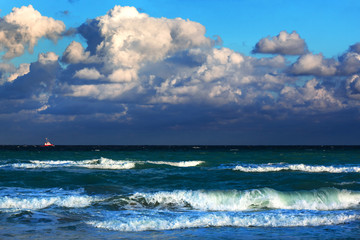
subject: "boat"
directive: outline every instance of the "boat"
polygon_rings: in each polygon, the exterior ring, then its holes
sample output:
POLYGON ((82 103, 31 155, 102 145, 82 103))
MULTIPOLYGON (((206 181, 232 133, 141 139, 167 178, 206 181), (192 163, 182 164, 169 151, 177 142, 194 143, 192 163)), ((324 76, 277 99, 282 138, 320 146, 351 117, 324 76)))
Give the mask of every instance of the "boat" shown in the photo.
POLYGON ((43 146, 42 144, 43 147, 56 146, 53 144, 46 138, 46 140, 44 144, 43 146))

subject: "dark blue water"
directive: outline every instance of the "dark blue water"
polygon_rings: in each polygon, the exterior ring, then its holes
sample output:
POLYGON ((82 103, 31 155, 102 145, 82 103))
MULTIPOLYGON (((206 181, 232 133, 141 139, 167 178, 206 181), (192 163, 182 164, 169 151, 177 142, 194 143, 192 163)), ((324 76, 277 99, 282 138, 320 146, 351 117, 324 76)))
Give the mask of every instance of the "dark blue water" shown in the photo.
POLYGON ((0 146, 0 239, 17 239, 40 238, 73 239, 86 237, 90 239, 185 239, 229 239, 238 238, 261 239, 274 239, 285 238, 298 239, 319 238, 323 239, 346 238, 360 238, 360 147, 313 147, 309 146, 303 147, 185 146, 60 146, 50 147, 28 146, 0 146))

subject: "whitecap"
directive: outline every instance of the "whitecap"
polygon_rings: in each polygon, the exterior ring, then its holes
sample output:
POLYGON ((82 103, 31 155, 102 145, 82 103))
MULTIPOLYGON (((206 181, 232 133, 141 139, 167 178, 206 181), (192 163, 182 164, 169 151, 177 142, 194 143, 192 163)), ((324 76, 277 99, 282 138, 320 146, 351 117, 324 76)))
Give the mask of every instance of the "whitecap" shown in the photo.
POLYGON ((266 172, 289 171, 298 171, 318 173, 322 172, 337 173, 356 173, 360 172, 360 166, 328 166, 316 165, 294 164, 272 164, 268 163, 270 164, 258 164, 260 165, 251 164, 237 165, 233 170, 245 172, 266 172))
POLYGON ((22 163, 10 164, 14 168, 24 168, 29 169, 44 168, 75 167, 95 169, 109 169, 113 170, 130 169, 135 168, 136 162, 118 160, 114 160, 102 157, 100 159, 84 160, 80 161, 60 160, 41 161, 39 160, 31 160, 30 163, 22 163))
POLYGON ((191 191, 183 190, 169 191, 164 191, 152 193, 137 193, 129 197, 129 207, 140 205, 147 208, 179 208, 192 209, 204 211, 242 211, 262 209, 276 209, 317 210, 326 210, 349 209, 359 207, 360 199, 360 192, 330 188, 308 191, 283 192, 268 188, 240 191, 233 190, 231 191, 191 191))
POLYGON ((101 221, 89 221, 87 223, 97 228, 101 228, 109 230, 130 232, 137 231, 162 230, 167 230, 191 228, 210 227, 284 227, 317 226, 340 224, 346 223, 360 219, 360 216, 355 214, 337 213, 320 214, 302 213, 295 213, 264 212, 260 213, 252 213, 248 214, 240 213, 235 214, 229 213, 206 213, 198 215, 186 214, 170 214, 169 216, 161 215, 150 215, 120 216, 114 218, 101 221))
POLYGON ((11 210, 34 210, 47 208, 51 206, 56 206, 70 208, 82 208, 90 206, 90 205, 95 202, 103 200, 98 197, 94 197, 82 194, 82 191, 77 190, 73 191, 65 191, 61 189, 33 189, 11 188, 0 189, 1 198, 0 196, 0 209, 11 210))
POLYGON ((194 167, 204 163, 204 161, 184 161, 176 162, 158 161, 147 161, 147 163, 159 165, 168 165, 178 167, 194 167))

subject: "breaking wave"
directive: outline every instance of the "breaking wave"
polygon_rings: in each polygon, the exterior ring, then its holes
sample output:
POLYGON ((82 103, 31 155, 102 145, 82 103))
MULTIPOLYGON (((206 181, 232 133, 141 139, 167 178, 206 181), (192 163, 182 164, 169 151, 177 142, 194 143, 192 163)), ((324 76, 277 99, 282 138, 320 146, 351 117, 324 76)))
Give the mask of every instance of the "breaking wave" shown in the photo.
POLYGON ((49 161, 37 160, 30 160, 30 163, 17 163, 4 165, 1 167, 10 166, 13 168, 23 168, 27 169, 46 168, 59 168, 74 167, 94 169, 106 169, 113 170, 128 169, 132 169, 136 167, 136 164, 145 164, 145 163, 157 165, 166 165, 178 167, 192 167, 197 166, 205 162, 202 161, 182 161, 178 162, 156 161, 134 161, 118 160, 114 160, 102 157, 100 159, 84 160, 80 161, 62 160, 53 160, 49 161))
POLYGON ((239 165, 232 169, 235 170, 245 172, 265 172, 288 171, 295 171, 312 172, 317 173, 321 172, 338 173, 359 173, 360 171, 360 166, 326 166, 316 165, 294 164, 262 164, 258 165, 252 164, 246 164, 242 165, 239 165))
POLYGON ((95 169, 130 169, 135 167, 135 163, 128 161, 114 160, 101 157, 100 159, 87 160, 77 161, 71 161, 53 160, 49 161, 31 160, 30 163, 17 163, 9 165, 14 168, 24 168, 28 169, 43 168, 54 168, 75 167, 95 169))
POLYGON ((147 161, 147 163, 159 165, 168 165, 178 167, 192 167, 197 166, 204 163, 204 161, 185 161, 175 162, 157 161, 147 161))
POLYGON ((193 214, 181 214, 165 216, 163 215, 150 215, 120 216, 102 221, 89 221, 87 223, 95 227, 109 230, 120 231, 128 231, 168 230, 189 228, 212 227, 287 227, 310 226, 316 226, 341 224, 360 219, 360 216, 355 214, 341 213, 324 213, 320 214, 302 213, 261 212, 243 213, 217 213, 193 214))
POLYGON ((82 208, 90 206, 93 202, 100 201, 99 198, 81 194, 76 191, 64 191, 60 189, 52 189, 38 190, 32 189, 32 192, 25 189, 13 188, 11 189, 2 189, 0 192, 2 196, 0 198, 0 210, 34 210, 47 208, 51 206, 56 206, 68 208, 82 208))
POLYGON ((240 191, 233 190, 231 191, 190 191, 180 190, 168 192, 144 193, 137 193, 129 197, 129 206, 139 206, 149 208, 166 208, 171 209, 175 208, 192 209, 204 211, 240 211, 266 209, 288 209, 301 210, 305 209, 310 210, 332 210, 358 208, 360 207, 360 192, 345 190, 341 190, 334 188, 327 188, 309 191, 305 191, 283 192, 268 188, 240 191))

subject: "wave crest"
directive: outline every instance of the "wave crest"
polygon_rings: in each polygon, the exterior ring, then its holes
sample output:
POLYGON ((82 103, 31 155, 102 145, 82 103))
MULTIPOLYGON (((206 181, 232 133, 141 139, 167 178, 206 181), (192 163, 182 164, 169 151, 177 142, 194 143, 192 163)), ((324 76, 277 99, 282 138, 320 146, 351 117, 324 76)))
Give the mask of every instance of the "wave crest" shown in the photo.
POLYGON ((161 165, 168 165, 178 167, 192 167, 197 166, 204 163, 204 161, 185 161, 175 162, 157 161, 147 161, 147 163, 161 165))
POLYGON ((198 215, 180 214, 182 215, 168 216, 135 216, 117 217, 113 219, 102 221, 89 221, 87 223, 95 227, 109 230, 120 231, 129 231, 167 230, 188 228, 209 227, 222 227, 226 226, 231 227, 287 227, 310 226, 316 226, 341 224, 360 219, 360 216, 355 214, 335 213, 315 215, 314 214, 290 213, 253 213, 249 214, 239 213, 235 214, 227 213, 208 213, 206 214, 198 215))
POLYGON ((31 160, 30 163, 25 163, 11 164, 12 167, 17 168, 48 168, 71 167, 77 167, 95 169, 128 169, 135 168, 135 162, 116 160, 101 157, 100 159, 87 160, 79 161, 63 161, 59 160, 59 161, 55 160, 47 161, 31 160))
POLYGON ((326 166, 316 165, 294 164, 262 164, 258 165, 252 164, 248 164, 244 165, 239 165, 232 169, 235 170, 245 172, 265 172, 288 171, 295 171, 312 172, 317 173, 321 172, 338 173, 355 173, 360 172, 360 167, 358 166, 326 166))
POLYGON ((26 210, 34 210, 47 208, 51 206, 56 206, 68 208, 83 208, 89 206, 94 202, 101 201, 101 198, 84 195, 77 191, 65 191, 61 189, 33 189, 9 188, 11 189, 6 188, 1 190, 0 192, 3 197, 0 197, 0 209, 11 210, 9 211, 26 210))
POLYGON ((242 191, 187 191, 181 190, 169 192, 143 193, 136 193, 129 198, 131 206, 139 205, 150 208, 158 207, 163 208, 187 208, 205 211, 241 211, 261 209, 294 209, 299 210, 303 209, 312 210, 328 210, 347 209, 355 207, 359 207, 360 201, 360 193, 347 190, 341 190, 333 188, 329 188, 309 191, 283 192, 268 188, 242 191))

